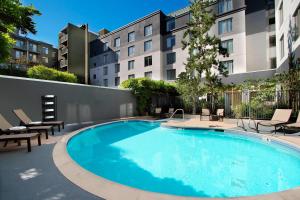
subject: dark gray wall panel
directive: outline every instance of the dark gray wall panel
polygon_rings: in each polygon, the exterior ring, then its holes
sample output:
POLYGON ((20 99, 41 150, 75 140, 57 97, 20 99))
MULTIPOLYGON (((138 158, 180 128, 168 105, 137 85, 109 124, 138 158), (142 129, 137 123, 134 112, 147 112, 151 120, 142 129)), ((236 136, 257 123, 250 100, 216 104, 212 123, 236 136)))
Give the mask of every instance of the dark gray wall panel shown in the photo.
POLYGON ((49 81, 44 81, 4 76, 0 76, 0 113, 10 121, 14 125, 18 125, 19 122, 12 112, 13 109, 22 108, 33 120, 38 121, 42 120, 41 95, 51 94, 56 95, 58 104, 57 110, 58 120, 62 120, 67 123, 79 123, 111 119, 133 115, 135 110, 135 98, 132 96, 131 91, 97 87, 75 84, 68 84, 49 81))

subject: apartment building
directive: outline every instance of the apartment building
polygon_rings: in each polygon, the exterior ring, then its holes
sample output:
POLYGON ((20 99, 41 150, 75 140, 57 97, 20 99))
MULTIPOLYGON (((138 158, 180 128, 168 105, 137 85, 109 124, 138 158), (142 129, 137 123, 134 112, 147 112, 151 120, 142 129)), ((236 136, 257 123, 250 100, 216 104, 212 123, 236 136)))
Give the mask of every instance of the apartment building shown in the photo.
MULTIPOLYGON (((188 56, 187 50, 182 50, 182 43, 183 35, 187 28, 190 17, 189 9, 185 8, 166 15, 161 11, 157 11, 137 20, 109 33, 99 36, 99 38, 91 42, 90 57, 90 80, 92 84, 110 87, 117 87, 121 82, 131 78, 148 77, 154 80, 160 80, 173 81, 177 78, 179 74, 185 70, 185 63, 188 56)), ((227 68, 230 75, 241 74, 251 77, 255 71, 261 74, 276 68, 276 49, 275 22, 274 1, 250 0, 220 0, 211 7, 217 15, 216 23, 211 29, 209 34, 218 36, 222 42, 222 46, 228 49, 229 57, 220 56, 219 58, 227 68)), ((270 76, 273 74, 268 72, 266 76, 270 76)))
POLYGON ((11 67, 11 65, 15 67, 23 70, 27 70, 28 68, 29 67, 37 64, 41 64, 46 66, 49 67, 57 67, 58 63, 57 64, 58 58, 58 51, 57 49, 53 47, 53 45, 40 41, 34 40, 19 34, 16 32, 16 33, 11 35, 12 37, 16 42, 11 51, 11 58, 9 62, 10 63, 3 63, 2 66, 9 64, 11 67))
POLYGON ((289 55, 294 55, 294 62, 297 62, 299 66, 299 60, 300 54, 300 41, 299 37, 300 31, 300 0, 275 0, 276 20, 276 32, 277 52, 277 72, 281 72, 285 71, 289 69, 289 55))
MULTIPOLYGON (((61 70, 70 72, 75 74, 82 83, 84 82, 85 74, 85 64, 86 60, 85 51, 85 30, 86 26, 78 26, 68 23, 66 27, 61 30, 59 34, 59 42, 58 57, 60 65, 61 70)), ((93 40, 97 39, 97 34, 93 33, 89 31, 88 34, 88 45, 93 40)), ((88 60, 88 55, 87 58, 88 60)))

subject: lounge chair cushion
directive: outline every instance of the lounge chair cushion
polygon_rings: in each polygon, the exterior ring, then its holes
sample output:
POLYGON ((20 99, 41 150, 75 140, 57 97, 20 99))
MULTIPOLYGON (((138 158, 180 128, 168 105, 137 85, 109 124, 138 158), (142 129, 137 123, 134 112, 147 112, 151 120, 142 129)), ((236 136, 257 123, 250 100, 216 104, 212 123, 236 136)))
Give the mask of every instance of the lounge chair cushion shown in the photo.
POLYGON ((210 116, 210 110, 208 109, 202 109, 202 114, 200 115, 205 116, 210 116))
POLYGON ((3 140, 14 140, 31 138, 36 137, 40 135, 40 133, 29 133, 27 134, 20 134, 4 135, 0 135, 0 141, 3 140))
POLYGON ((5 131, 3 130, 8 130, 13 127, 0 113, 0 130, 5 131))
POLYGON ((279 125, 287 122, 275 120, 270 120, 272 121, 260 121, 257 123, 263 126, 272 126, 279 125))
POLYGON ((295 122, 297 123, 294 123, 286 125, 286 127, 293 128, 299 128, 300 130, 300 122, 295 122))
POLYGON ((276 109, 272 118, 271 121, 273 121, 286 122, 284 123, 288 122, 291 115, 292 111, 291 109, 276 109))

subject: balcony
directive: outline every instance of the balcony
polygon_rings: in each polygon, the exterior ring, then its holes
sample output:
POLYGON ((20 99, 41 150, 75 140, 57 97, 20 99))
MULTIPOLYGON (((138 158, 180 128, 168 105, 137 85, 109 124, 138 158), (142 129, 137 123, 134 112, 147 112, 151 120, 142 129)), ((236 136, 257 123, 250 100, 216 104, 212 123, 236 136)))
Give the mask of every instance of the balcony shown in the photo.
POLYGON ((27 48, 25 44, 23 45, 19 45, 15 44, 14 47, 15 48, 23 50, 27 50, 27 48))
POLYGON ((61 55, 64 55, 68 53, 68 48, 64 47, 60 49, 61 55))
POLYGON ((268 26, 269 32, 274 32, 275 30, 275 24, 270 25, 268 26))
POLYGON ((68 39, 68 35, 67 34, 63 34, 61 35, 60 33, 59 39, 60 43, 63 43, 67 41, 68 39))
POLYGON ((37 49, 38 48, 30 47, 28 49, 30 52, 39 53, 37 49))
POLYGON ((60 61, 60 67, 62 68, 68 65, 68 60, 63 59, 61 60, 60 61))

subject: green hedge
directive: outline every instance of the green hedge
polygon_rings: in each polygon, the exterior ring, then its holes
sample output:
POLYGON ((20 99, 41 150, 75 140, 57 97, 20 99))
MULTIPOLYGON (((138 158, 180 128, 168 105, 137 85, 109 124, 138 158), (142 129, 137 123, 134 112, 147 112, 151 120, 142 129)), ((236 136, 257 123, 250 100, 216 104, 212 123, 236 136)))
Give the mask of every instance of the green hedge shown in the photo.
POLYGON ((66 72, 59 71, 54 69, 50 68, 40 65, 30 68, 27 72, 27 74, 29 78, 40 79, 47 80, 51 80, 64 82, 77 83, 78 81, 77 77, 73 74, 66 72))
POLYGON ((150 112, 151 102, 151 97, 156 94, 166 94, 178 96, 178 93, 174 84, 172 84, 162 81, 158 81, 152 80, 148 78, 137 78, 135 79, 130 79, 123 82, 122 81, 121 87, 124 88, 130 88, 137 99, 137 110, 140 115, 144 115, 146 112, 150 112))
POLYGON ((0 74, 3 75, 13 76, 22 77, 27 77, 27 73, 26 71, 14 68, 0 68, 0 74))

